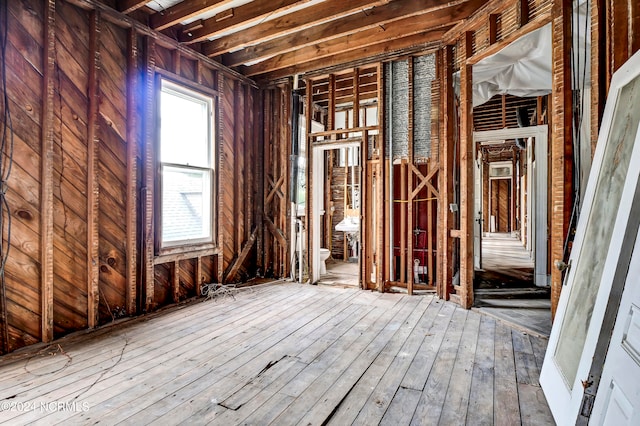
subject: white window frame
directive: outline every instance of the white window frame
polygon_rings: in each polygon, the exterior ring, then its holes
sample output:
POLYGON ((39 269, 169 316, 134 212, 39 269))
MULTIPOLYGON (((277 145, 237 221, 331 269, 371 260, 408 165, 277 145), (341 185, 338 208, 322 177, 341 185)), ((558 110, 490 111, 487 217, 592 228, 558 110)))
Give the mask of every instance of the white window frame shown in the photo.
POLYGON ((174 81, 163 76, 159 76, 158 89, 158 110, 157 155, 157 196, 156 237, 158 254, 163 254, 172 251, 179 250, 183 251, 193 248, 202 248, 202 246, 215 246, 216 240, 216 194, 215 155, 217 143, 216 132, 216 112, 217 104, 215 96, 174 81), (162 157, 161 106, 163 92, 165 92, 202 102, 207 106, 208 124, 208 142, 206 158, 208 162, 203 165, 192 165, 187 163, 163 161, 162 157), (163 200, 164 176, 165 170, 174 170, 191 171, 206 174, 203 193, 208 192, 208 201, 202 210, 208 214, 208 235, 201 238, 189 238, 178 240, 171 240, 165 241, 163 236, 165 214, 163 200))

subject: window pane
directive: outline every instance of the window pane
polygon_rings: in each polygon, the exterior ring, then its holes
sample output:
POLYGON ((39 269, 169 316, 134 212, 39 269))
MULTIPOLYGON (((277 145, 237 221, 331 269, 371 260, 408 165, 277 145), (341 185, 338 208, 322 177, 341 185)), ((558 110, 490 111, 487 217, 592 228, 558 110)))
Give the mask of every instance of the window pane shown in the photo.
POLYGON ((163 166, 162 185, 162 242, 174 242, 197 239, 211 239, 211 170, 197 170, 167 166, 163 166))
POLYGON ((210 157, 209 144, 211 132, 211 100, 204 97, 200 97, 196 94, 191 95, 186 89, 174 90, 169 83, 163 81, 160 103, 161 107, 160 133, 161 141, 161 162, 206 167, 210 167, 210 157))

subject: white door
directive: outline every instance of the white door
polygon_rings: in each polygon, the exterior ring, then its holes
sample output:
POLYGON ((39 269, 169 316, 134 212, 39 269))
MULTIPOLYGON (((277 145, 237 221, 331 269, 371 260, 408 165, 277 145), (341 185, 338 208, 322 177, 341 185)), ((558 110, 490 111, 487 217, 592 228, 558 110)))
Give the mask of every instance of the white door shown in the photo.
POLYGON ((483 177, 482 158, 476 158, 474 170, 474 250, 474 269, 482 269, 482 253, 481 255, 482 247, 482 179, 483 177))
POLYGON ((570 266, 562 290, 540 378, 540 382, 557 424, 573 424, 580 412, 584 390, 583 384, 588 383, 599 336, 610 336, 612 324, 603 324, 605 316, 616 312, 607 311, 609 300, 612 290, 621 291, 624 279, 615 278, 629 263, 619 262, 629 229, 637 229, 639 215, 631 213, 640 174, 640 138, 638 134, 640 118, 640 61, 640 52, 616 72, 612 80, 593 163, 578 224, 570 260, 570 266))
POLYGON ((590 424, 599 425, 640 425, 640 287, 637 282, 640 275, 640 238, 637 237, 626 279, 625 285, 608 352, 605 361, 603 371, 591 416, 590 424))

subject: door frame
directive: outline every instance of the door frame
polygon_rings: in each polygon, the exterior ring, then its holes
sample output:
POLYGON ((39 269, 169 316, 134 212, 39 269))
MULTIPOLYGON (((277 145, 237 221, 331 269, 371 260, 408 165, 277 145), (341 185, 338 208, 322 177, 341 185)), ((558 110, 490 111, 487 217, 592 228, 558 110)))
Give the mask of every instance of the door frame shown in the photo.
POLYGON ((548 201, 547 186, 548 128, 547 124, 527 127, 473 132, 473 140, 474 144, 488 141, 520 138, 525 139, 533 138, 535 142, 535 154, 536 172, 534 181, 527 183, 531 189, 535 184, 536 190, 536 195, 535 199, 528 197, 528 206, 533 200, 535 213, 534 217, 535 229, 532 235, 535 241, 532 245, 534 257, 534 282, 536 286, 546 287, 549 283, 549 276, 547 272, 548 254, 547 250, 548 244, 548 201))
MULTIPOLYGON (((324 179, 324 152, 330 150, 355 147, 359 147, 360 175, 360 184, 362 189, 363 169, 362 141, 351 141, 349 142, 330 142, 316 143, 312 144, 312 149, 308 160, 312 165, 311 182, 312 192, 308 197, 311 196, 311 201, 312 209, 310 218, 312 235, 311 240, 310 254, 311 262, 311 283, 317 283, 320 278, 320 250, 321 246, 320 231, 320 214, 324 206, 323 197, 325 192, 319 190, 320 186, 314 183, 324 179)), ((363 254, 365 249, 360 245, 360 253, 358 257, 358 269, 360 272, 363 254)), ((360 217, 362 217, 362 210, 364 201, 361 195, 360 202, 360 217)), ((361 219, 359 232, 361 235, 362 227, 362 221, 361 219)), ((361 276, 358 281, 363 281, 361 276)))
MULTIPOLYGON (((493 190, 492 186, 493 181, 499 181, 504 180, 509 182, 509 190, 511 193, 511 187, 512 177, 493 177, 489 176, 488 181, 488 207, 489 229, 488 233, 499 232, 497 231, 492 231, 491 222, 492 213, 495 207, 492 200, 493 194, 493 190)), ((496 228, 499 228, 499 218, 496 222, 496 228)), ((513 228, 514 224, 511 224, 511 228, 513 228)), ((480 250, 482 249, 480 246, 480 250)))
POLYGON ((483 214, 483 162, 481 156, 478 156, 479 151, 474 149, 475 156, 474 163, 474 257, 474 267, 477 271, 482 269, 482 245, 483 223, 484 219, 483 214))

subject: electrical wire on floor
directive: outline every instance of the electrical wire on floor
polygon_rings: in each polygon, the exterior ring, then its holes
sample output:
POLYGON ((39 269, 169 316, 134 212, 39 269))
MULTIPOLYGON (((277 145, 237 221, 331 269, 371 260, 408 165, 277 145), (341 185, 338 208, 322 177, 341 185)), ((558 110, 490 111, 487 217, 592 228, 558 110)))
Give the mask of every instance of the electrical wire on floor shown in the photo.
POLYGON ((6 55, 8 32, 8 2, 4 0, 1 4, 0 17, 2 24, 0 47, 2 98, 3 121, 0 142, 0 234, 0 289, 0 303, 2 334, 2 353, 7 353, 9 349, 7 305, 5 271, 7 260, 9 255, 11 239, 11 212, 6 196, 13 160, 13 151, 14 143, 12 121, 7 91, 6 62, 6 55))
POLYGON ((60 344, 52 344, 47 346, 28 358, 27 359, 23 368, 25 372, 31 375, 38 377, 49 375, 61 372, 65 369, 72 363, 73 359, 61 346, 60 344), (58 355, 65 356, 65 361, 63 365, 54 370, 49 370, 43 373, 38 373, 36 369, 32 370, 28 367, 33 359, 39 357, 53 357, 58 355))
POLYGON ((230 297, 235 301, 235 293, 239 290, 234 286, 217 283, 205 283, 207 284, 202 284, 200 289, 202 296, 205 296, 207 300, 215 299, 219 298, 230 297))

